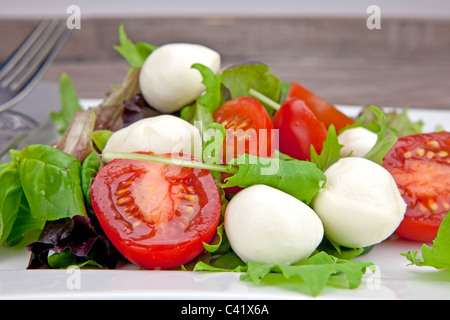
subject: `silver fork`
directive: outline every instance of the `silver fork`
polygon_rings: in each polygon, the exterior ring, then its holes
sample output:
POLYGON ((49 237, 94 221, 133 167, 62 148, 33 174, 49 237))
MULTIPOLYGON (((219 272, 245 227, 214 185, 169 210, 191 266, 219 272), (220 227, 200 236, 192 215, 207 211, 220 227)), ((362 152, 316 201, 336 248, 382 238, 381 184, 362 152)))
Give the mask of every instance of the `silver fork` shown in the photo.
POLYGON ((29 93, 39 81, 42 77, 70 34, 70 29, 66 27, 66 22, 58 20, 42 20, 13 54, 9 58, 0 68, 0 112, 10 109, 29 93))

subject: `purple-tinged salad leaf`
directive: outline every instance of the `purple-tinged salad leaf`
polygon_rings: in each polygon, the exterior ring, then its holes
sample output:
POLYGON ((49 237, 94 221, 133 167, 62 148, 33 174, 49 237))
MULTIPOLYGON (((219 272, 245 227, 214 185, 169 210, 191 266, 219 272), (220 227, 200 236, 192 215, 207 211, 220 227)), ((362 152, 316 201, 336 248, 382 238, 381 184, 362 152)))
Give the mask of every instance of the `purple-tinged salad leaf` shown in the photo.
POLYGON ((124 110, 124 101, 132 99, 136 94, 140 93, 139 84, 139 80, 140 68, 131 68, 128 72, 123 82, 117 87, 111 90, 101 104, 94 108, 96 115, 96 122, 94 130, 108 130, 115 131, 123 127, 123 123, 122 114, 124 110))
POLYGON ((100 233, 91 223, 89 218, 82 216, 75 216, 71 218, 64 218, 57 220, 47 222, 38 240, 28 245, 27 248, 31 253, 29 264, 27 269, 41 269, 66 268, 72 265, 97 267, 114 269, 119 261, 122 257, 104 234, 100 233))
POLYGON ((56 145, 56 148, 75 157, 82 163, 86 157, 94 151, 93 138, 93 134, 95 123, 95 111, 91 109, 87 110, 80 110, 76 112, 69 126, 62 137, 56 145))
POLYGON ((138 94, 134 95, 131 99, 124 101, 124 108, 122 116, 123 122, 123 126, 125 127, 133 123, 142 119, 156 116, 164 114, 150 106, 143 97, 141 93, 138 94))

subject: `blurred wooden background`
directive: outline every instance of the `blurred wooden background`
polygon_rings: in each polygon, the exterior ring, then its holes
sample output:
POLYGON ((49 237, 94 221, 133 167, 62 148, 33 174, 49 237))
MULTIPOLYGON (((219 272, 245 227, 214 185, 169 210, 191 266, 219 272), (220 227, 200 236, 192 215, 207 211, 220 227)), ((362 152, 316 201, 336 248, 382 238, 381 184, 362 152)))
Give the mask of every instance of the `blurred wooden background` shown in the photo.
MULTIPOLYGON (((450 20, 420 19, 383 19, 380 30, 368 30, 365 19, 347 18, 202 18, 107 18, 83 19, 80 30, 74 30, 62 51, 45 76, 44 80, 57 82, 62 72, 68 72, 82 98, 102 98, 111 85, 120 83, 125 75, 127 64, 112 48, 118 41, 118 27, 122 22, 128 35, 134 42, 143 41, 157 45, 172 42, 184 42, 201 43, 214 49, 221 53, 223 66, 249 61, 259 61, 268 64, 272 72, 283 80, 300 82, 334 104, 359 105, 374 104, 378 106, 450 109, 450 20)), ((1 19, 0 24, 0 60, 4 60, 34 27, 37 20, 1 19)))

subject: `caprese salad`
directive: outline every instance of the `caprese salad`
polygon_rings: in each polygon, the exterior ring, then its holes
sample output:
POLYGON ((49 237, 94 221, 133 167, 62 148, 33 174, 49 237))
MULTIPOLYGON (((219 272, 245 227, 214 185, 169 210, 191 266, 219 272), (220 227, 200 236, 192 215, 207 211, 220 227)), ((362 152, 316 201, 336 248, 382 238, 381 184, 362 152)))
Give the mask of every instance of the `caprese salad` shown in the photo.
POLYGON ((444 268, 450 266, 450 250, 443 244, 450 241, 450 222, 444 219, 450 208, 450 132, 423 133, 419 123, 412 123, 405 113, 385 112, 373 106, 366 107, 358 119, 349 118, 337 108, 298 83, 285 83, 270 73, 267 65, 255 63, 223 68, 219 52, 199 44, 171 43, 157 47, 143 42, 133 43, 120 25, 118 52, 131 64, 123 84, 111 90, 100 105, 86 109, 81 107, 70 79, 64 74, 60 81, 62 112, 52 114, 51 119, 60 126, 62 137, 52 145, 30 145, 21 150, 10 150, 11 161, 0 165, 0 243, 14 247, 33 233, 39 236, 26 246, 31 253, 29 268, 62 268, 75 264, 85 267, 116 268, 123 263, 131 263, 143 269, 227 271, 243 272, 242 279, 259 281, 269 273, 278 273, 287 278, 301 277, 314 295, 320 293, 329 277, 340 273, 348 276, 350 288, 357 287, 370 262, 352 261, 394 234, 411 241, 434 242, 433 248, 424 245, 423 257, 418 251, 405 254, 415 264, 444 268), (324 281, 310 281, 312 265, 314 276, 324 281))

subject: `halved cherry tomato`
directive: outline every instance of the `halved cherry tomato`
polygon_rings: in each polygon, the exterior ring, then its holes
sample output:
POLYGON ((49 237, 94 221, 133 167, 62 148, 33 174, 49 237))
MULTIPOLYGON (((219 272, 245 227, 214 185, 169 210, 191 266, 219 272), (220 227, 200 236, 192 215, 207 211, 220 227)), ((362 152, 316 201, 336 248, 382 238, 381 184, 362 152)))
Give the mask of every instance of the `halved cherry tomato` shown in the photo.
POLYGON ((257 100, 251 97, 244 96, 235 98, 226 102, 214 112, 213 116, 215 122, 222 124, 226 128, 227 136, 223 146, 223 160, 226 164, 231 160, 240 156, 245 153, 265 157, 271 157, 274 151, 272 129, 274 129, 271 118, 262 104, 257 100))
POLYGON ((299 160, 310 160, 310 146, 312 145, 317 153, 320 154, 327 135, 327 130, 322 122, 318 120, 311 110, 307 107, 304 101, 296 98, 291 98, 285 102, 275 114, 273 120, 274 127, 279 130, 279 151, 299 160))
POLYGON ((148 269, 173 269, 192 260, 204 250, 203 242, 209 243, 215 235, 221 213, 221 204, 218 190, 210 171, 145 161, 117 159, 109 163, 100 170, 94 180, 91 191, 92 204, 101 226, 107 236, 123 256, 140 267, 148 269))
POLYGON ((450 132, 437 132, 435 133, 417 134, 400 138, 384 158, 383 165, 392 175, 407 206, 405 217, 395 233, 404 239, 427 242, 434 240, 437 234, 438 229, 444 217, 450 211, 450 132))
POLYGON ((332 124, 335 126, 337 133, 343 128, 354 123, 355 121, 340 111, 334 106, 320 97, 316 94, 295 82, 291 82, 290 88, 288 92, 287 99, 294 97, 303 100, 306 104, 313 112, 319 120, 323 122, 327 128, 332 124))

